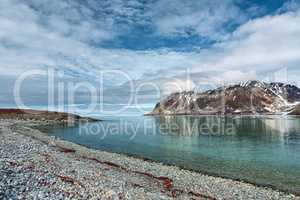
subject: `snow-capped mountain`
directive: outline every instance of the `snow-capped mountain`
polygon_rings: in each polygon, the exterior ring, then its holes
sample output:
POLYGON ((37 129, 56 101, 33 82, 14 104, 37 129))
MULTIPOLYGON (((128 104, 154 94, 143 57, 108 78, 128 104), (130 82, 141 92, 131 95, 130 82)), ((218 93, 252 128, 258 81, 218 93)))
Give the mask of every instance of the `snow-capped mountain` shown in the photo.
POLYGON ((154 109, 150 114, 154 115, 185 114, 297 114, 296 110, 300 111, 300 89, 294 85, 279 83, 268 83, 257 81, 248 81, 238 84, 219 88, 201 93, 197 93, 192 91, 178 93, 174 93, 170 95, 157 104, 154 109))

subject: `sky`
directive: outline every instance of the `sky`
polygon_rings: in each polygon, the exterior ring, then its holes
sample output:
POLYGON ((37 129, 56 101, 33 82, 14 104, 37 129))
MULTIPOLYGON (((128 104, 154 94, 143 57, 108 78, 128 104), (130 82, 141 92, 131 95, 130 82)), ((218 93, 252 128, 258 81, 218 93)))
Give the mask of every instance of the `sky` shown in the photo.
MULTIPOLYGON (((0 104, 14 102, 14 88, 16 81, 22 74, 36 70, 47 72, 54 70, 55 83, 79 83, 86 82, 98 88, 101 83, 104 94, 104 101, 108 103, 126 103, 131 95, 138 91, 142 103, 154 103, 158 97, 154 95, 158 87, 162 96, 180 90, 202 89, 249 80, 278 81, 300 85, 300 0, 137 0, 0 0, 0 104), (134 84, 134 90, 128 86, 134 84)), ((45 102, 48 96, 48 79, 43 75, 34 75, 23 82, 21 92, 24 99, 31 103, 45 102)), ((87 91, 82 88, 76 92, 79 104, 87 100, 87 91)))

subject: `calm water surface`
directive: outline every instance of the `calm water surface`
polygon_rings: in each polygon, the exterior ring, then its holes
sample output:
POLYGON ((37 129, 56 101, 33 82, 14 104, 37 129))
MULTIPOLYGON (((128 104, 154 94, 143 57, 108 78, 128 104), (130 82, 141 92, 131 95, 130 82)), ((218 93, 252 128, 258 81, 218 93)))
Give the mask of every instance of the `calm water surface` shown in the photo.
POLYGON ((112 118, 102 122, 97 122, 79 126, 71 127, 58 127, 48 130, 50 134, 66 140, 74 142, 91 148, 132 155, 154 160, 188 169, 219 176, 245 180, 253 183, 273 186, 279 189, 300 193, 300 118, 287 117, 283 118, 269 117, 225 117, 203 116, 199 117, 185 116, 168 116, 164 117, 134 117, 112 118))

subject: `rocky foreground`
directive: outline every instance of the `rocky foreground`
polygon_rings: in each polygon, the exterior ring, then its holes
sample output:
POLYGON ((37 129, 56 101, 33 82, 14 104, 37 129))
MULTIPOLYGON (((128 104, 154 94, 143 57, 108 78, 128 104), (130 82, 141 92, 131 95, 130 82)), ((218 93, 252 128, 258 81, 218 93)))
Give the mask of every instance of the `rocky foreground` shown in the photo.
POLYGON ((257 81, 247 81, 247 82, 239 84, 222 87, 212 90, 210 90, 200 93, 193 91, 189 91, 174 93, 170 95, 158 103, 156 105, 152 112, 147 115, 234 115, 238 114, 251 115, 300 115, 300 88, 293 85, 280 83, 268 83, 257 81))
POLYGON ((269 188, 257 187, 253 185, 232 180, 208 176, 157 163, 150 162, 122 155, 93 150, 68 142, 52 138, 32 127, 45 124, 49 125, 49 122, 33 120, 0 119, 0 199, 156 199, 264 199, 300 199, 297 196, 276 191, 269 188))

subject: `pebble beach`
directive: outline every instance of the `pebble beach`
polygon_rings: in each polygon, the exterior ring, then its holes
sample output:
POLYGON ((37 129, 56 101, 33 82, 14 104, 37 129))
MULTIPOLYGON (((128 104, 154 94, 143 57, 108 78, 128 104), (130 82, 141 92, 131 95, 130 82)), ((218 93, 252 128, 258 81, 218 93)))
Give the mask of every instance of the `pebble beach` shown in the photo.
POLYGON ((265 187, 260 187, 247 183, 221 178, 206 175, 181 169, 174 166, 169 166, 123 155, 101 151, 89 149, 79 145, 48 136, 34 127, 44 125, 55 125, 55 121, 22 120, 10 119, 1 119, 0 124, 0 199, 260 199, 264 200, 269 199, 300 199, 299 196, 278 191, 265 187))

